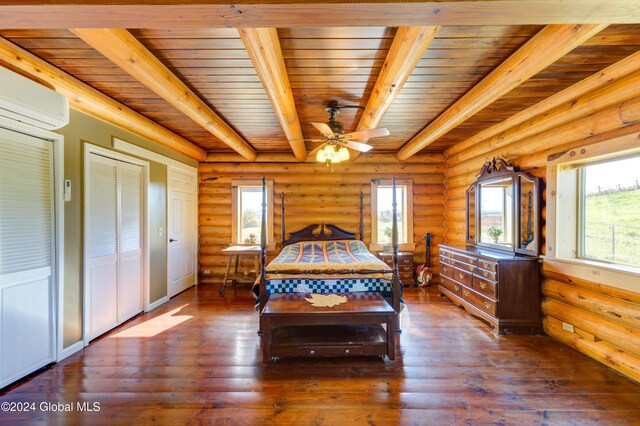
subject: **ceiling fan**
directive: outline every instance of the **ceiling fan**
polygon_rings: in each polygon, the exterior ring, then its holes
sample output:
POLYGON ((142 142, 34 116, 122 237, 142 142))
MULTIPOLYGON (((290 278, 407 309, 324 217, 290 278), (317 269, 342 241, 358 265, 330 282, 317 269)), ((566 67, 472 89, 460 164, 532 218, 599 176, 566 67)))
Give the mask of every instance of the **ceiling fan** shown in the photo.
POLYGON ((335 119, 336 115, 340 113, 342 108, 360 108, 356 106, 340 106, 336 101, 331 101, 325 109, 329 115, 329 121, 325 123, 310 122, 322 135, 322 139, 313 140, 313 142, 324 142, 308 155, 316 154, 316 161, 326 163, 329 167, 334 163, 338 163, 349 159, 349 152, 347 148, 362 152, 368 152, 373 148, 372 146, 358 141, 375 137, 387 136, 391 133, 385 128, 381 128, 369 129, 345 134, 343 123, 335 119))

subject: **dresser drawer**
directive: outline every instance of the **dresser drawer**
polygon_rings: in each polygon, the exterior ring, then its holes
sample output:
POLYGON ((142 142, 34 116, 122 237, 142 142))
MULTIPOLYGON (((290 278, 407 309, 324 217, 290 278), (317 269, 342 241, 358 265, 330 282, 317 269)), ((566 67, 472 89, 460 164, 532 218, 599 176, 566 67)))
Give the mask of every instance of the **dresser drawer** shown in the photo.
POLYGON ((408 273, 412 275, 413 273, 413 266, 411 265, 406 265, 400 264, 399 267, 399 272, 401 275, 404 274, 408 273))
POLYGON ((478 277, 496 282, 498 281, 497 272, 489 271, 479 268, 478 268, 475 273, 478 277))
POLYGON ((459 269, 471 272, 475 271, 478 268, 472 264, 466 263, 456 260, 452 260, 451 263, 454 266, 459 269))
POLYGON ((453 272, 454 268, 452 266, 443 264, 440 268, 441 274, 442 275, 449 277, 452 277, 453 272))
POLYGON ((450 257, 454 259, 465 263, 470 264, 475 266, 477 263, 477 259, 473 257, 462 255, 458 253, 452 253, 450 257))
POLYGON ((399 265, 408 265, 412 266, 413 264, 413 256, 401 256, 403 257, 399 257, 398 262, 399 265))
POLYGON ((296 347, 296 356, 339 356, 362 355, 363 351, 362 346, 356 345, 343 345, 327 346, 321 345, 323 346, 304 346, 296 347))
POLYGON ((461 294, 463 299, 470 303, 482 311, 492 316, 495 316, 496 308, 496 302, 481 295, 469 289, 463 288, 461 294))
POLYGON ((448 277, 442 276, 441 277, 441 285, 448 290, 457 295, 460 296, 462 286, 459 284, 454 282, 450 279, 448 277))
POLYGON ((482 269, 495 272, 497 271, 497 263, 481 259, 478 259, 477 266, 482 269))
POLYGON ((473 288, 479 292, 484 294, 494 299, 498 298, 497 297, 497 283, 477 275, 474 275, 473 280, 473 288))
POLYGON ((451 276, 454 280, 466 285, 469 287, 473 286, 472 285, 472 273, 468 271, 457 269, 459 268, 452 268, 452 274, 451 276))
POLYGON ((441 254, 440 253, 440 257, 439 257, 441 265, 442 264, 449 264, 451 263, 451 259, 441 254))

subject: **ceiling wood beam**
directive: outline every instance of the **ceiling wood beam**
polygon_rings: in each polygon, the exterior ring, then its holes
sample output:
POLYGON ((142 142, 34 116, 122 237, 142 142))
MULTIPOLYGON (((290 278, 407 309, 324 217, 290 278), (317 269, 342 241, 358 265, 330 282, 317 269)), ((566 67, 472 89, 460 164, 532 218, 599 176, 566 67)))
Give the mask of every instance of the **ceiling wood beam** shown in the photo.
POLYGON ((365 0, 339 1, 310 0, 295 2, 284 0, 243 0, 223 4, 219 0, 159 2, 155 0, 139 0, 132 4, 127 0, 105 1, 96 0, 90 1, 49 0, 7 4, 0 5, 3 29, 34 28, 167 28, 264 27, 279 28, 298 27, 379 26, 495 25, 497 21, 515 25, 629 23, 640 23, 640 3, 636 0, 486 0, 474 1, 454 0, 393 2, 369 2, 365 0))
MULTIPOLYGON (((300 161, 290 153, 286 152, 259 153, 254 162, 259 163, 296 163, 300 161)), ((203 162, 212 163, 247 163, 250 161, 239 155, 234 153, 217 153, 209 152, 203 162)), ((360 157, 354 161, 358 163, 398 163, 395 153, 388 153, 370 152, 368 155, 360 157)), ((444 162, 445 157, 443 153, 424 153, 412 157, 406 162, 411 163, 440 163, 444 162)), ((310 156, 304 161, 312 163, 315 162, 315 158, 310 156)))
POLYGON ((304 161, 307 156, 306 148, 285 64, 276 28, 240 28, 238 31, 266 92, 270 99, 277 117, 293 151, 295 158, 300 161, 304 161))
POLYGON ((608 26, 606 25, 550 25, 545 27, 518 50, 444 112, 434 120, 423 130, 400 149, 398 156, 399 161, 405 160, 420 151, 457 126, 475 114, 563 56, 608 26))
POLYGON ((121 103, 107 96, 83 82, 5 39, 0 36, 0 64, 16 71, 50 87, 68 98, 71 107, 81 112, 109 123, 199 161, 203 161, 207 153, 201 148, 189 141, 121 103))
MULTIPOLYGON (((395 36, 386 58, 356 129, 358 131, 376 128, 420 60, 431 43, 440 27, 402 27, 398 28, 395 36)), ((354 150, 351 158, 357 158, 360 153, 354 150)))
POLYGON ((252 161, 257 155, 253 148, 241 137, 201 99, 176 76, 157 58, 132 35, 126 29, 71 29, 73 33, 150 89, 241 155, 252 161))
POLYGON ((485 154, 546 130, 634 97, 640 95, 640 51, 625 58, 538 103, 477 134, 445 151, 447 158, 446 162, 449 167, 445 175, 455 175, 461 164, 480 158, 485 154))

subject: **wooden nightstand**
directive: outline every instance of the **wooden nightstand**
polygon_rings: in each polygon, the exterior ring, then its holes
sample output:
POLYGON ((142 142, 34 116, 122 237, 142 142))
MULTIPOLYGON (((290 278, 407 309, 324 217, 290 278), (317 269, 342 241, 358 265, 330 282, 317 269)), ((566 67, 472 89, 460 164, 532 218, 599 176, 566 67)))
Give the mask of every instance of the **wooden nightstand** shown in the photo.
MULTIPOLYGON (((408 252, 398 252, 398 260, 399 276, 400 280, 404 286, 414 286, 415 282, 413 272, 413 259, 414 253, 408 252)), ((376 256, 390 266, 393 267, 393 254, 385 252, 376 252, 376 256)))

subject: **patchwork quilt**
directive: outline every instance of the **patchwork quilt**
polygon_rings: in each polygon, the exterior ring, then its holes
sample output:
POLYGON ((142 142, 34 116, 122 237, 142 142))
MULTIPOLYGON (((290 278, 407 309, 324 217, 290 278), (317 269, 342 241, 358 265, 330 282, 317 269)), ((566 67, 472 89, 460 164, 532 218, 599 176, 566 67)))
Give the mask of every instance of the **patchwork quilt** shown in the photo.
MULTIPOLYGON (((336 241, 305 241, 285 246, 282 251, 266 268, 267 278, 266 291, 268 295, 274 293, 292 293, 296 292, 309 293, 379 292, 384 298, 392 295, 392 269, 368 251, 363 242, 358 240, 338 240, 336 241), (355 271, 364 272, 360 274, 355 271)), ((253 290, 255 295, 259 294, 258 280, 253 290)))

